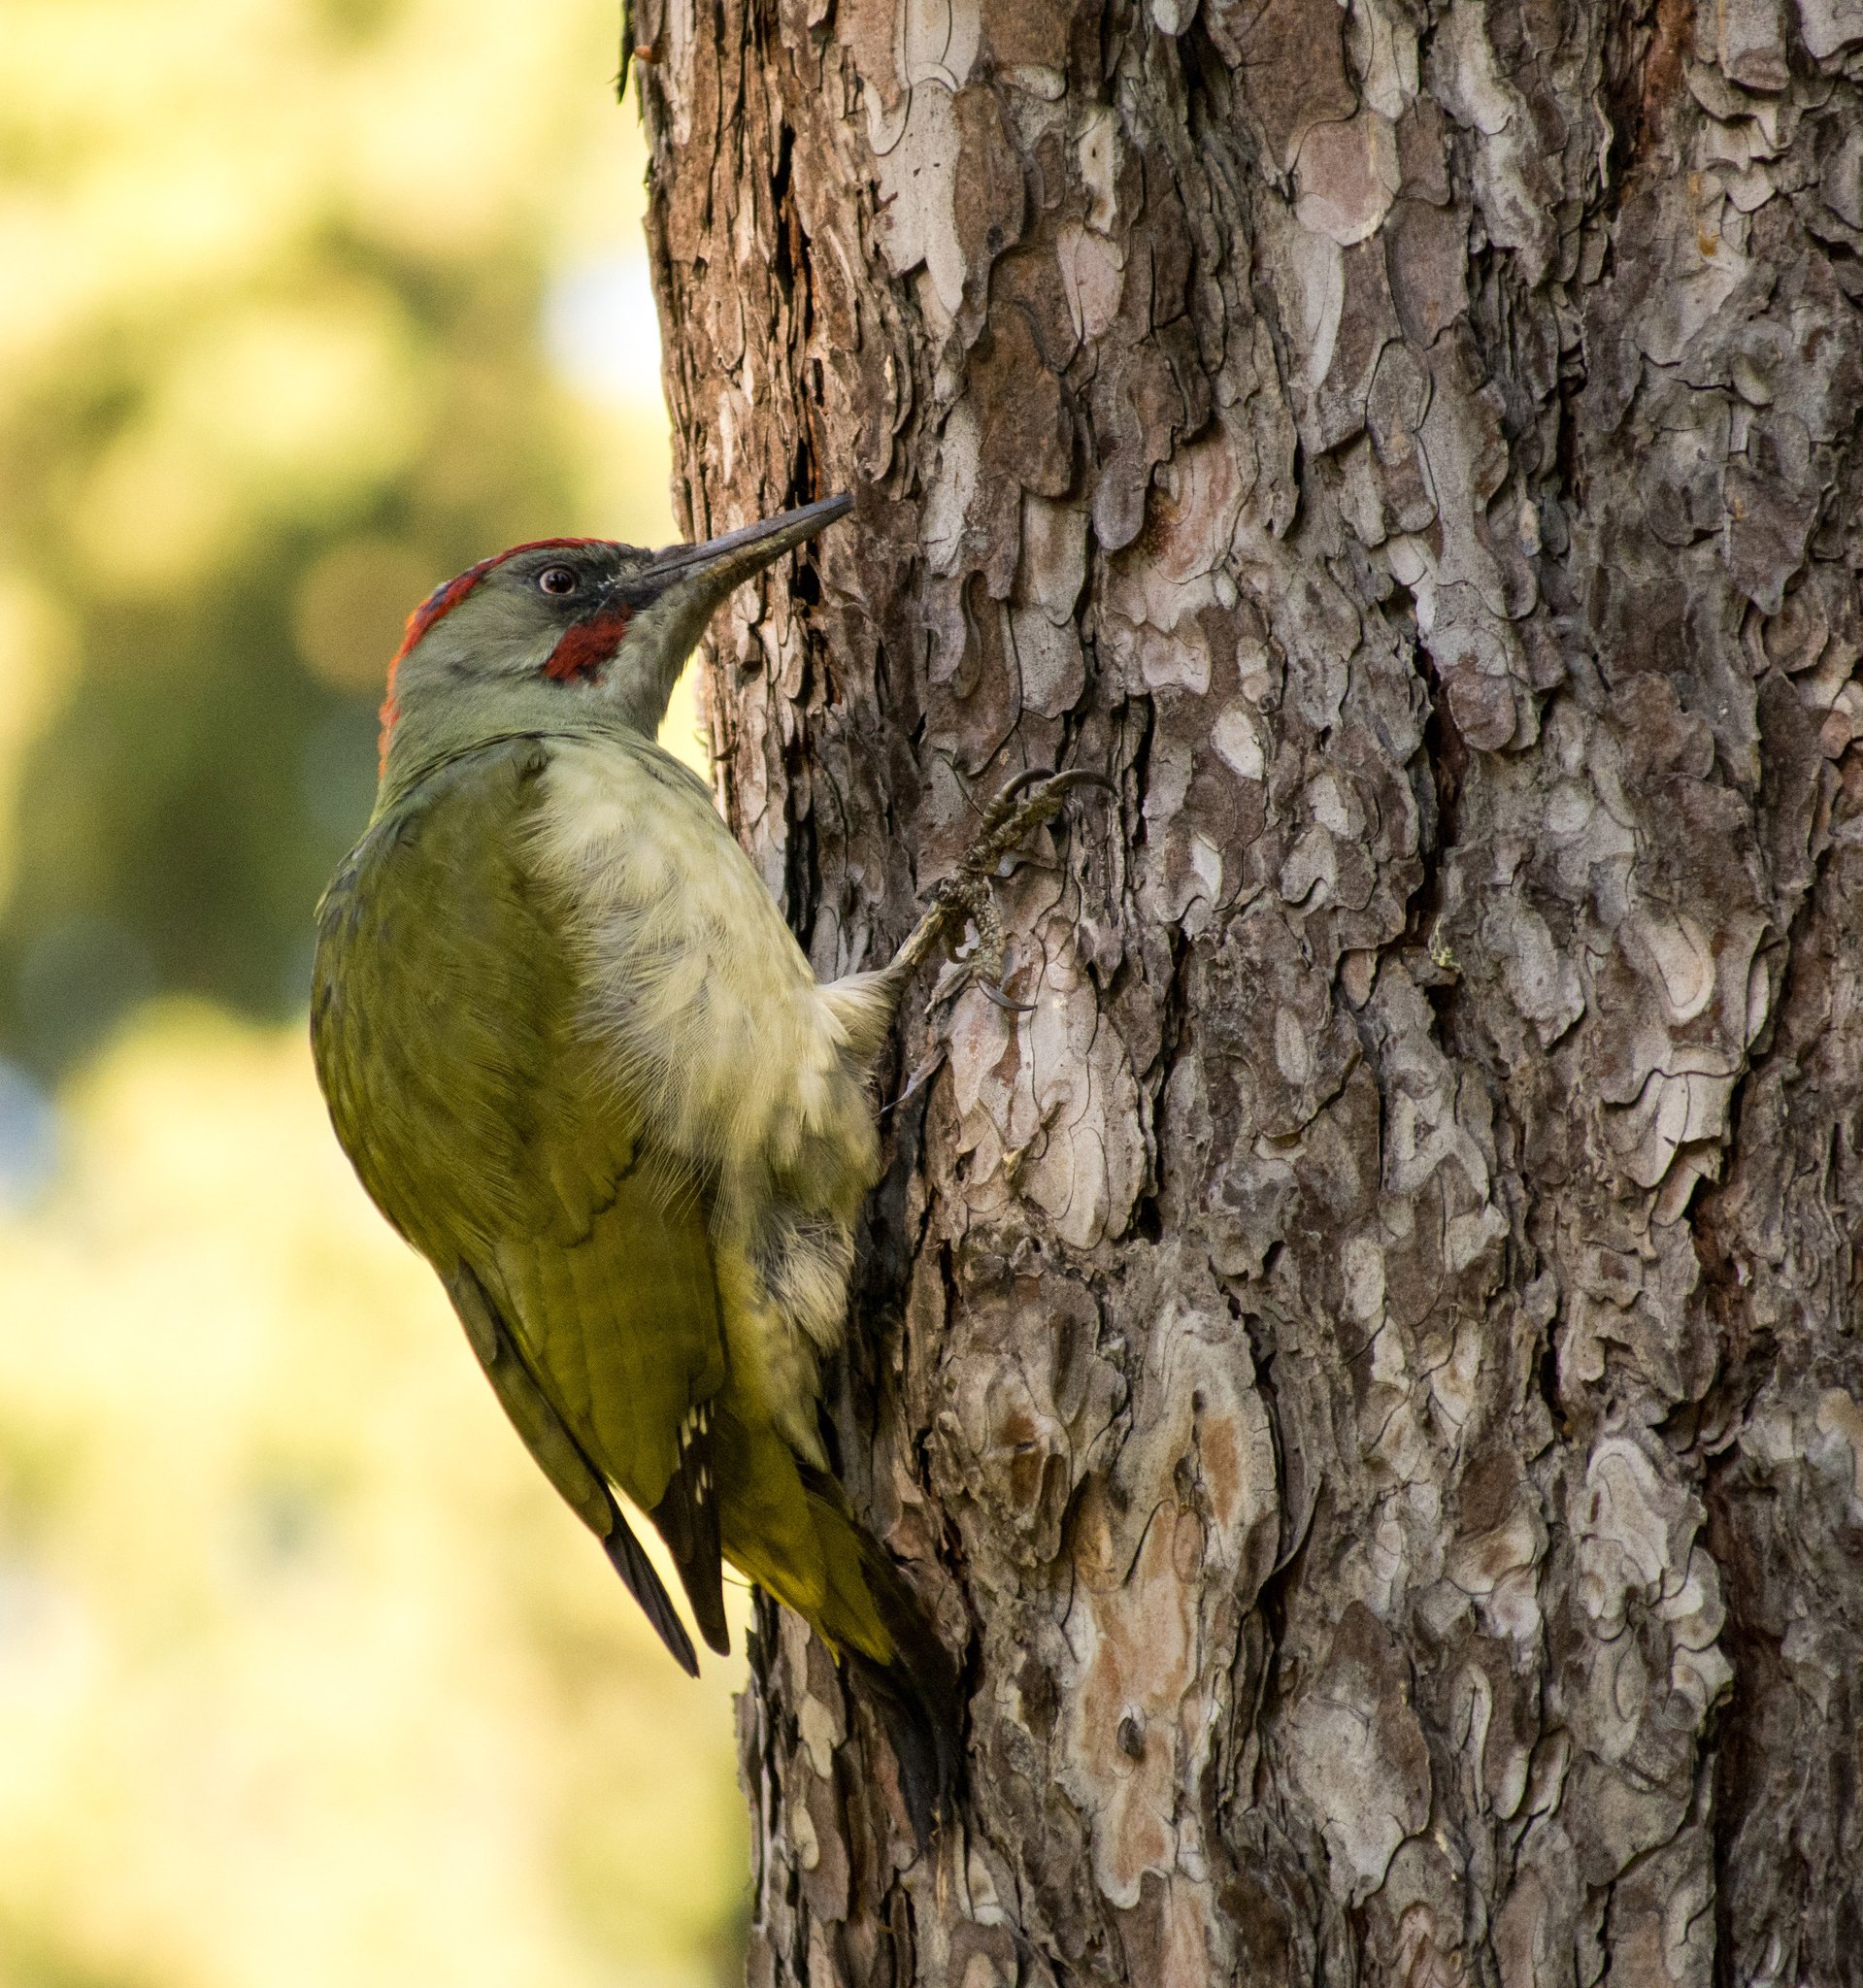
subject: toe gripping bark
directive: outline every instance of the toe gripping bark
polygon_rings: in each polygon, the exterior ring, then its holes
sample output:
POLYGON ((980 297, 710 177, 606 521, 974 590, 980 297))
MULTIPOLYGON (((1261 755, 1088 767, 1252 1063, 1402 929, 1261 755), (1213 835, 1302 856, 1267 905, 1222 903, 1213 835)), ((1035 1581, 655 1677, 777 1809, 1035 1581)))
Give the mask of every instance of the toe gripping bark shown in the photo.
POLYGON ((1015 1002, 1004 987, 1006 937, 993 893, 994 875, 1004 856, 1033 830, 1056 814, 1069 793, 1087 786, 1116 792, 1113 781, 1095 771, 1078 769, 1052 775, 1035 769, 1016 776, 996 795, 983 812, 980 833, 953 874, 935 886, 933 905, 895 955, 890 972, 903 980, 942 943, 949 953, 968 921, 977 930, 977 944, 964 964, 974 984, 995 1005, 1009 1011, 1027 1012, 1031 1004, 1015 1002))

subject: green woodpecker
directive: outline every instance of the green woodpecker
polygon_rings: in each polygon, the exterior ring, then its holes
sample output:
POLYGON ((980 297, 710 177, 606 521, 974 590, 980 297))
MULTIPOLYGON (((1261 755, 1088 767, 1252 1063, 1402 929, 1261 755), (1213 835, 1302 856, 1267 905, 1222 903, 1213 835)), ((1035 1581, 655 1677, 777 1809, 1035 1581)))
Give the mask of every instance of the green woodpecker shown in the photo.
POLYGON ((339 1139, 378 1208, 437 1271, 503 1408, 549 1479, 588 1526, 680 1664, 697 1673, 689 1636, 613 1494, 620 1491, 663 1536, 705 1641, 727 1651, 720 1561, 727 1561, 812 1624, 873 1688, 920 1827, 954 1782, 958 1706, 951 1664, 886 1552, 854 1519, 830 1472, 817 1418, 818 1362, 844 1336, 856 1221, 881 1157, 868 1078, 909 975, 968 917, 998 978, 1002 947, 987 882, 1010 846, 1086 776, 1019 782, 984 815, 977 846, 888 967, 822 984, 698 779, 653 743, 674 683, 713 612, 739 582, 851 508, 839 496, 698 546, 658 552, 583 539, 537 542, 485 560, 439 589, 414 614, 390 673, 376 810, 320 903, 313 1004, 315 1060, 339 1139))

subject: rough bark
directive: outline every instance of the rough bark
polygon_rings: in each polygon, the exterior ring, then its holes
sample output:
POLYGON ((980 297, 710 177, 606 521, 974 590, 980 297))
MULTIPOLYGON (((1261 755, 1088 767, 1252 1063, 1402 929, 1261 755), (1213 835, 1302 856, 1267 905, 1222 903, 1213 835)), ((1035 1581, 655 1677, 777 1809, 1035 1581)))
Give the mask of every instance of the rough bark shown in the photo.
POLYGON ((963 1830, 915 1860, 884 1746, 794 1623, 766 1612, 742 1731, 758 1840, 751 1979, 761 1983, 1834 1983, 1863 1979, 1863 1353, 1856 1332, 1863 1178, 1863 0, 640 0, 656 266, 684 508, 697 531, 846 486, 860 506, 796 580, 735 607, 710 676, 724 803, 825 975, 882 957, 967 837, 971 801, 1026 765, 1085 764, 1117 776, 1121 805, 1081 811, 1005 887, 1026 1019, 967 994, 903 1028, 893 1143, 834 1418, 848 1481, 965 1654, 971 1780, 963 1830))

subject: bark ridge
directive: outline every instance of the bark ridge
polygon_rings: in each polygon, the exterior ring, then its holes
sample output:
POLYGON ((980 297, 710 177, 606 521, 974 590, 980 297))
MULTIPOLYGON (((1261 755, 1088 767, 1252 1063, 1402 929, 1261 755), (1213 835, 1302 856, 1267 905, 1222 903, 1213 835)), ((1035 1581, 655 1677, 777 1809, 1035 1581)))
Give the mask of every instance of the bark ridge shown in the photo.
POLYGON ((699 533, 846 485, 859 509, 795 581, 740 603, 715 644, 710 701, 729 813, 825 975, 882 958, 964 844, 976 803, 1025 766, 1089 765, 1120 780, 1120 810, 1078 814, 1007 885, 1020 1022, 970 993, 908 1029, 857 1336, 836 1413, 847 1479, 965 1656, 973 1801, 942 1861, 915 1858, 882 1747, 797 1625, 768 1615, 741 1728, 758 1832, 753 1982, 950 1983, 1822 1984, 1863 1979, 1863 1375, 1854 1238, 1863 1215, 1863 4, 1858 0, 636 0, 643 98, 654 148, 650 229, 685 512, 699 533))

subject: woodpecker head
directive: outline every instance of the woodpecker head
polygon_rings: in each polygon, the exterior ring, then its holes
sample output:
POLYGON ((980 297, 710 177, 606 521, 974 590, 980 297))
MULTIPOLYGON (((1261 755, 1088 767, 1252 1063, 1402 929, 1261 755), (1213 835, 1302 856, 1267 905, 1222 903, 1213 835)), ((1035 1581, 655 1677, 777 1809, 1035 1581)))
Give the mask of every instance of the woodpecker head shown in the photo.
POLYGON ((851 498, 842 495, 792 511, 705 543, 651 551, 607 541, 566 539, 532 542, 482 561, 438 589, 414 613, 390 670, 381 736, 384 789, 398 768, 406 773, 485 738, 531 730, 547 732, 597 708, 649 738, 657 731, 678 675, 716 608, 741 581, 850 510, 851 498))

